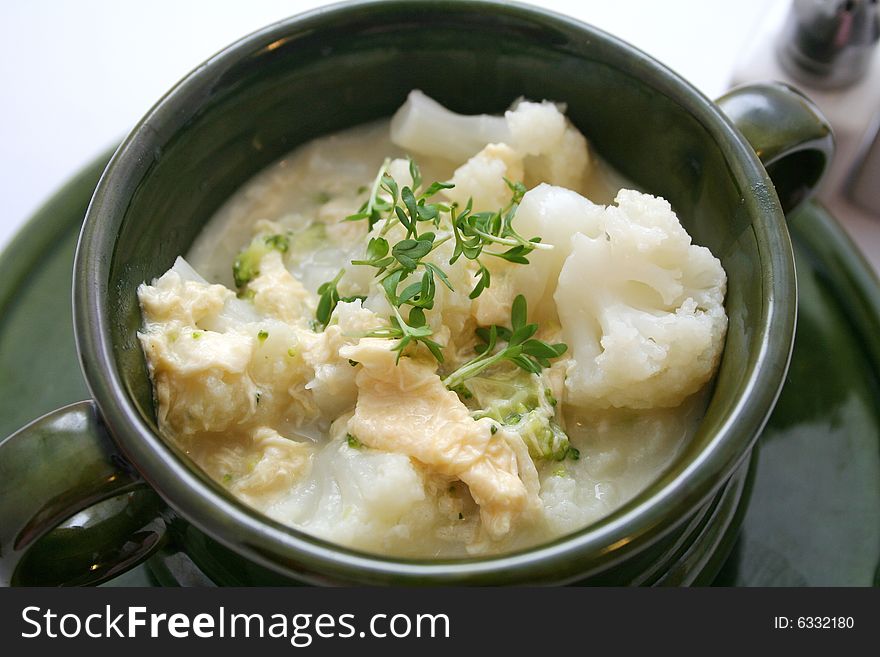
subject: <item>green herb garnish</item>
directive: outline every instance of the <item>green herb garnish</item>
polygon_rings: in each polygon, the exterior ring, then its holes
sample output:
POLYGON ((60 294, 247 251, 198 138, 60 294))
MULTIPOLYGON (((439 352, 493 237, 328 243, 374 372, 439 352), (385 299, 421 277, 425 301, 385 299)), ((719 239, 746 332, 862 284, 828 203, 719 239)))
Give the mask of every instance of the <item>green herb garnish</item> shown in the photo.
POLYGON ((494 325, 477 329, 477 336, 483 340, 483 344, 477 346, 478 356, 464 364, 444 379, 443 383, 450 389, 456 389, 468 379, 478 374, 487 368, 500 362, 507 361, 530 373, 539 373, 542 369, 550 366, 550 360, 559 357, 567 351, 567 345, 563 343, 552 344, 533 338, 538 329, 538 324, 527 323, 527 307, 524 295, 518 295, 512 303, 510 328, 494 325), (499 341, 508 343, 504 347, 494 352, 499 341))
MULTIPOLYGON (((410 344, 419 343, 426 347, 439 363, 444 361, 441 345, 432 339, 433 332, 424 313, 433 309, 438 281, 454 292, 448 274, 436 263, 425 259, 448 240, 455 240, 453 253, 447 264, 453 265, 461 256, 477 264, 477 282, 468 297, 475 299, 491 284, 491 273, 481 260, 483 256, 497 257, 518 264, 528 264, 527 255, 536 249, 551 249, 537 237, 526 239, 513 229, 513 220, 526 189, 522 183, 506 181, 511 191, 511 199, 507 206, 495 212, 473 213, 470 200, 460 212, 457 205, 434 202, 433 197, 442 190, 453 187, 452 183, 434 182, 424 188, 420 167, 410 158, 409 170, 413 185, 401 187, 387 171, 390 162, 386 159, 369 189, 369 196, 357 213, 346 217, 346 221, 366 221, 368 232, 381 225, 378 233, 369 240, 363 258, 351 261, 354 266, 368 266, 376 269, 375 275, 392 310, 388 325, 369 332, 367 336, 397 340, 397 361, 410 344), (389 231, 398 224, 405 229, 405 237, 392 245, 387 238, 389 231), (499 245, 505 250, 492 250, 499 245)), ((464 380, 495 363, 506 359, 529 371, 539 371, 547 362, 565 352, 565 345, 550 345, 532 338, 538 326, 525 323, 524 298, 518 297, 523 308, 522 323, 512 323, 512 328, 490 327, 483 336, 486 345, 480 356, 450 375, 445 382, 450 388, 458 388, 464 380), (508 342, 507 348, 495 354, 491 353, 499 338, 508 342)), ((344 273, 343 269, 332 281, 325 282, 318 289, 319 301, 316 313, 317 324, 326 326, 335 307, 341 299, 337 287, 344 273)))
POLYGON ((319 328, 326 327, 334 310, 339 302, 351 302, 357 300, 365 300, 366 296, 354 296, 340 297, 337 286, 345 272, 343 268, 333 280, 324 283, 318 287, 317 292, 319 296, 319 300, 316 310, 316 319, 317 325, 312 328, 316 331, 319 328))

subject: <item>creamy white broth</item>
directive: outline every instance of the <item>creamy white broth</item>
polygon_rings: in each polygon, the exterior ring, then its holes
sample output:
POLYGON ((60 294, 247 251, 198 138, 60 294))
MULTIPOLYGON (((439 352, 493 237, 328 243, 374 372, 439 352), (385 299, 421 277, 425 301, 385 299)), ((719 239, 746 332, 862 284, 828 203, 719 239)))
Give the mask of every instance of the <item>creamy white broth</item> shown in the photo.
MULTIPOLYGON (((340 223, 341 219, 357 210, 367 195, 356 193, 371 183, 385 158, 405 157, 406 153, 391 141, 387 119, 316 139, 296 149, 262 171, 245 184, 218 209, 198 236, 185 257, 190 264, 209 281, 233 287, 231 262, 249 240, 258 221, 269 220, 297 233, 311 223, 328 226, 328 239, 322 246, 331 251, 324 260, 323 253, 291 263, 291 270, 311 291, 330 278, 354 257, 360 257, 361 243, 354 245, 355 256, 347 257, 348 238, 363 232, 362 226, 340 223), (346 251, 337 256, 336 250, 346 251)), ((610 204, 620 188, 636 188, 633 184, 592 153, 592 169, 579 191, 596 203, 610 204)), ((437 158, 418 157, 425 180, 448 180, 457 164, 437 158)))
MULTIPOLYGON (((226 423, 231 428, 219 432, 210 426, 182 435, 163 425, 165 436, 178 442, 202 468, 241 499, 280 522, 338 543, 369 551, 402 556, 453 557, 502 552, 534 545, 582 528, 620 507, 651 483, 676 458, 698 424, 706 403, 705 386, 672 408, 583 408, 567 403, 564 386, 565 367, 551 367, 558 404, 555 417, 580 458, 534 461, 536 481, 529 483, 538 502, 514 517, 509 531, 486 533, 479 507, 464 482, 403 453, 370 448, 352 441, 346 430, 354 409, 345 403, 331 413, 310 411, 308 403, 279 405, 274 398, 260 396, 259 376, 272 381, 272 373, 255 375, 257 403, 250 401, 248 424, 226 423), (258 475, 265 465, 272 484, 267 487, 258 475), (297 412, 316 416, 301 423, 297 412), (279 475, 277 463, 286 463, 279 475)), ((344 217, 357 211, 384 160, 408 154, 390 140, 388 120, 322 137, 300 147, 251 179, 215 213, 186 255, 187 262, 206 280, 234 289, 231 263, 257 232, 290 234, 284 265, 311 295, 343 267, 347 273, 339 285, 341 295, 368 293, 371 271, 351 266, 350 260, 363 257, 367 229, 364 222, 343 222, 344 217)), ((591 152, 589 170, 576 191, 598 204, 611 204, 620 189, 632 186, 591 152)), ((275 367, 281 376, 291 376, 290 386, 304 384, 281 368, 286 359, 299 357, 296 349, 285 349, 285 325, 263 322, 256 348, 268 350, 263 364, 252 355, 249 367, 275 367)), ((424 180, 449 180, 461 163, 418 155, 424 180)), ((559 318, 548 318, 538 335, 558 335, 559 318)), ((209 334, 217 320, 207 324, 209 334)))

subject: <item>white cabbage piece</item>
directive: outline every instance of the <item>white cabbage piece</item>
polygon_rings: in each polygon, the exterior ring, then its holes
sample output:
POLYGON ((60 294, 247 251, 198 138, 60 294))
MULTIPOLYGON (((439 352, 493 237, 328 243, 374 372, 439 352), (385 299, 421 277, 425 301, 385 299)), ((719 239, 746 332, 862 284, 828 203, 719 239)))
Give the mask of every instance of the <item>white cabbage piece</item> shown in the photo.
POLYGON ((424 478, 407 455, 371 449, 365 446, 352 447, 344 437, 336 437, 322 447, 313 460, 309 476, 290 489, 284 499, 265 509, 270 516, 286 524, 292 524, 326 540, 376 551, 415 551, 436 520, 436 499, 426 494, 424 478))
POLYGON ((701 388, 713 374, 723 347, 727 321, 723 305, 727 277, 719 261, 704 247, 694 245, 666 200, 631 190, 620 190, 616 204, 603 209, 604 227, 600 234, 576 231, 571 239, 571 253, 565 260, 554 297, 563 334, 573 357, 566 378, 567 402, 578 406, 592 408, 624 407, 635 408, 669 407, 678 405, 688 396, 701 388))

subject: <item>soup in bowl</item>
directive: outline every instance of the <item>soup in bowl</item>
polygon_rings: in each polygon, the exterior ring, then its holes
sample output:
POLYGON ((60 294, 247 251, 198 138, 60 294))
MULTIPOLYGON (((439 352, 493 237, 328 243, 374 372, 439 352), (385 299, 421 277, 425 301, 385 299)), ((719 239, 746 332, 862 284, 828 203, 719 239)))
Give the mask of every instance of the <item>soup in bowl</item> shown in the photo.
MULTIPOLYGON (((156 491, 162 528, 181 554, 217 583, 505 584, 510 583, 689 583, 709 580, 730 545, 744 503, 750 450, 771 410, 785 375, 793 336, 796 299, 791 249, 779 200, 794 199, 815 184, 831 147, 827 127, 795 92, 775 85, 734 92, 724 103, 757 146, 774 140, 768 106, 792 128, 772 156, 782 163, 790 153, 813 153, 806 166, 775 189, 752 147, 720 109, 675 75, 637 50, 589 26, 536 9, 490 2, 425 2, 355 3, 294 17, 242 39, 190 74, 149 112, 117 151, 95 191, 78 248, 74 277, 75 323, 83 369, 96 403, 62 411, 82 420, 76 436, 94 447, 80 458, 103 462, 101 483, 76 487, 48 477, 43 483, 62 507, 5 559, 7 578, 27 570, 28 548, 70 514, 132 488, 156 491), (687 390, 671 379, 653 389, 633 381, 582 405, 586 417, 558 417, 550 401, 569 395, 587 401, 604 380, 588 376, 575 388, 543 375, 594 341, 573 337, 590 326, 543 313, 528 284, 500 296, 507 273, 494 277, 476 299, 501 299, 454 336, 404 304, 407 327, 433 329, 394 353, 402 341, 391 306, 368 308, 378 266, 361 265, 367 291, 329 286, 337 274, 306 280, 306 271, 320 273, 317 261, 301 270, 307 301, 297 317, 316 322, 303 328, 319 338, 346 312, 372 312, 383 324, 358 329, 374 352, 352 345, 339 349, 357 387, 374 358, 398 380, 400 362, 431 363, 445 399, 460 404, 462 422, 477 423, 487 436, 514 434, 506 463, 516 462, 524 503, 557 486, 560 504, 585 490, 593 499, 548 533, 530 534, 520 513, 490 515, 460 471, 446 474, 444 521, 452 537, 441 544, 407 540, 404 532, 390 545, 332 534, 344 526, 341 507, 309 516, 315 522, 336 518, 319 532, 246 498, 242 485, 259 465, 246 459, 215 468, 193 445, 163 432, 163 394, 155 394, 140 337, 150 334, 138 295, 170 270, 181 282, 224 281, 227 297, 251 305, 268 289, 259 283, 274 262, 281 277, 296 271, 292 258, 320 252, 321 244, 296 256, 297 240, 308 240, 309 222, 287 226, 283 214, 247 226, 224 246, 224 226, 251 180, 266 181, 292 151, 337 133, 368 140, 370 127, 393 116, 416 88, 462 115, 502 115, 516 98, 564 103, 566 124, 584 136, 609 192, 632 187, 631 195, 601 197, 596 180, 571 194, 594 195, 593 211, 638 215, 637 207, 651 197, 698 246, 706 248, 726 281, 723 309, 727 324, 701 383, 687 390), (649 451, 643 476, 604 510, 589 471, 592 455, 613 453, 625 446, 649 451), (514 330, 537 322, 529 364, 446 380, 469 363, 511 347, 514 330), (499 401, 514 394, 474 389, 474 379, 511 377, 510 391, 531 375, 525 414, 538 410, 541 440, 531 441, 517 412, 498 411, 499 401), (612 413, 637 415, 628 433, 606 423, 612 433, 578 437, 576 427, 612 413), (641 413, 673 414, 677 440, 652 440, 641 413), (246 250, 254 243, 265 251, 248 279, 246 250), (530 494, 522 474, 529 461, 538 475, 530 494), (427 339, 437 343, 450 369, 441 369, 427 339), (639 399, 661 400, 654 409, 637 408, 639 399), (471 527, 456 538, 456 521, 471 527), (453 358, 458 336, 467 341, 453 358), (174 264, 182 253, 193 262, 174 264)), ((387 448, 368 413, 331 389, 320 403, 340 406, 335 419, 351 415, 334 435, 328 412, 326 429, 339 457, 398 457, 417 475, 440 462, 426 453, 387 448)), ((512 276, 536 269, 547 254, 523 207, 539 193, 566 187, 527 176, 516 213, 527 244, 498 243, 485 249, 528 247, 527 264, 509 261, 512 276)), ((266 349, 282 358, 303 359, 303 343, 273 344, 285 329, 279 323, 247 336, 249 350, 266 349)), ((109 544, 92 582, 153 553, 157 540, 123 554, 109 544)), ((326 222, 325 231, 357 229, 361 246, 370 229, 370 190, 350 190, 360 222, 326 222)), ((414 188, 415 169, 390 164, 405 152, 381 154, 371 180, 394 179, 398 189, 414 188)), ((582 257, 552 281, 590 293, 589 264, 582 257)), ((278 433, 247 438, 286 448, 316 437, 278 433)), ((196 323, 182 338, 197 346, 220 329, 196 323)), ((47 419, 9 439, 22 447, 30 434, 62 426, 47 419)), ((426 160, 423 183, 455 181, 456 168, 434 173, 426 160)), ((310 189, 314 209, 333 203, 336 189, 310 189)), ((21 527, 33 516, 39 497, 14 512, 21 527)), ((450 285, 468 299, 480 275, 450 285)), ((388 254, 414 236, 387 234, 388 254)), ((389 258, 367 241, 362 260, 389 258)), ((194 416, 193 427, 221 418, 218 411, 194 416)), ((435 271, 434 297, 450 291, 435 271)), ((248 410, 256 413, 258 388, 249 389, 248 410)), ((291 495, 290 514, 310 503, 291 495)), ((516 176, 509 176, 511 198, 518 194, 516 176)), ((449 208, 454 199, 438 194, 439 203, 449 208)), ((185 425, 187 403, 176 417, 185 425)))
POLYGON ((395 556, 451 558, 513 551, 569 534, 618 508, 654 480, 684 447, 705 409, 706 387, 719 362, 727 321, 723 305, 726 277, 720 263, 705 247, 694 245, 666 200, 633 190, 600 159, 555 103, 520 100, 501 117, 456 115, 416 90, 392 118, 311 141, 269 167, 231 196, 201 232, 184 260, 137 291, 146 323, 139 335, 152 379, 160 431, 236 497, 279 522, 345 546, 395 556))

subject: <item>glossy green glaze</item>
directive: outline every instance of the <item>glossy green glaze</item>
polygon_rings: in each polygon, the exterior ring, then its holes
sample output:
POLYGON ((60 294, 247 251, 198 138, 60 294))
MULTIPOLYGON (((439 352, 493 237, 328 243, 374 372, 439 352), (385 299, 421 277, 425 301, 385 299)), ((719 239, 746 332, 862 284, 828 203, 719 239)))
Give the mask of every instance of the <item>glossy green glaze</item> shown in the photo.
MULTIPOLYGON (((760 463, 740 541, 716 582, 728 585, 820 584, 865 585, 874 582, 880 538, 880 342, 880 285, 834 220, 816 205, 808 204, 791 221, 800 282, 799 327, 786 384, 763 437, 760 463), (815 381, 828 381, 827 387, 816 387, 815 381)), ((104 163, 97 160, 47 203, 0 258, 0 266, 31 282, 16 295, 0 295, 0 353, 5 354, 4 365, 26 368, 33 380, 28 387, 0 378, 0 397, 22 417, 35 417, 50 407, 78 400, 86 390, 75 361, 72 327, 66 324, 58 339, 45 343, 33 340, 19 341, 15 350, 6 349, 15 339, 58 317, 54 310, 70 297, 69 267, 73 256, 76 232, 104 163), (47 242, 46 235, 61 235, 47 242), (68 390, 66 398, 57 391, 68 390)), ((174 542, 150 561, 150 569, 164 585, 209 585, 213 583, 174 542)), ((693 582, 707 584, 733 538, 738 521, 734 517, 721 544, 693 582)), ((151 581, 142 566, 110 582, 125 585, 149 585, 151 581)), ((253 583, 253 563, 235 562, 227 553, 223 568, 245 567, 239 581, 253 583)), ((5 433, 13 429, 4 413, 5 433)), ((67 552, 59 546, 55 558, 67 552)))
POLYGON ((232 550, 250 563, 288 579, 382 583, 465 583, 650 581, 657 563, 672 568, 684 542, 707 535, 698 529, 725 506, 716 497, 743 463, 775 400, 787 363, 794 322, 794 281, 789 241, 776 197, 753 152, 715 106, 674 75, 629 46, 581 24, 526 7, 489 3, 381 2, 323 10, 272 26, 235 44, 188 77, 156 106, 118 150, 95 194, 83 232, 75 270, 75 321, 85 376, 119 447, 178 514, 191 523, 176 534, 204 568, 213 566, 197 545, 198 535, 211 537, 218 575, 232 550), (536 550, 495 558, 444 562, 394 561, 342 549, 266 520, 229 497, 156 436, 149 382, 134 334, 140 323, 135 286, 165 271, 227 195, 264 165, 313 136, 389 114, 415 86, 463 112, 500 110, 518 95, 566 100, 569 115, 608 160, 642 187, 671 199, 693 237, 721 257, 729 276, 728 310, 731 326, 714 396, 699 433, 681 456, 651 487, 621 510, 584 531, 536 550))
MULTIPOLYGON (((683 585, 712 581, 734 544, 742 517, 748 504, 748 494, 757 461, 754 457, 739 467, 714 498, 682 525, 627 562, 626 568, 612 569, 582 581, 571 581, 576 585, 683 585)), ((200 586, 217 583, 230 586, 301 584, 296 578, 286 578, 230 551, 189 524, 177 524, 176 540, 150 562, 150 570, 163 585, 200 586)))
POLYGON ((91 193, 111 155, 111 151, 96 159, 74 177, 35 213, 24 229, 9 243, 0 259, 0 347, 0 380, 6 394, 0 395, 0 438, 9 435, 30 421, 61 406, 87 398, 89 393, 79 373, 77 353, 73 337, 70 293, 67 283, 58 284, 70 278, 73 264, 74 247, 91 193))
POLYGON ((880 586, 880 370, 880 281, 838 224, 820 205, 809 205, 790 219, 796 253, 800 303, 794 352, 785 387, 761 440, 761 454, 754 487, 754 498, 746 515, 740 540, 720 579, 724 583, 741 585, 880 586))
POLYGON ((0 442, 0 556, 0 585, 63 585, 100 583, 138 563, 161 545, 165 534, 165 523, 157 514, 165 505, 121 459, 97 415, 94 403, 90 401, 73 404, 48 414, 0 442), (74 517, 79 511, 93 509, 86 517, 74 517))
MULTIPOLYGON (((76 244, 82 221, 95 186, 115 147, 90 163, 43 205, 0 255, 0 404, 0 439, 11 434, 30 421, 52 410, 87 398, 89 394, 79 367, 70 312, 70 280, 76 244)), ((114 529, 107 535, 92 530, 106 519, 86 509, 78 514, 92 529, 89 540, 104 540, 102 551, 122 545, 138 528, 134 522, 124 532, 114 529)), ((76 552, 79 541, 62 550, 57 539, 62 534, 57 532, 38 543, 37 549, 55 548, 53 552, 42 555, 59 561, 76 552)), ((142 568, 112 580, 112 584, 145 585, 150 582, 142 568)), ((140 513, 130 514, 122 510, 117 521, 124 522, 140 513)), ((0 470, 7 460, 0 454, 0 470)), ((46 458, 43 468, 56 461, 46 458)), ((70 572, 71 581, 82 574, 70 572)), ((33 473, 34 467, 29 463, 27 468, 33 473)), ((141 497, 132 501, 140 505, 141 497)))
POLYGON ((834 145, 831 128, 827 121, 816 121, 817 110, 811 101, 794 88, 779 82, 748 85, 732 90, 717 100, 718 105, 733 121, 755 150, 772 178, 783 209, 787 213, 811 195, 832 157, 834 145))

